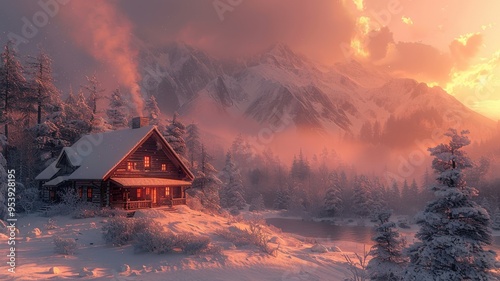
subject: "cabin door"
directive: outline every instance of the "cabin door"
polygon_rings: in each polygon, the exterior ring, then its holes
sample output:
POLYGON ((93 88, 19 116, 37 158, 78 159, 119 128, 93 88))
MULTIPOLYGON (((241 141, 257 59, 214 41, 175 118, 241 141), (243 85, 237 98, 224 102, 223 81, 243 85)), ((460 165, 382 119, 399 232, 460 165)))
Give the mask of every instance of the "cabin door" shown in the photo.
POLYGON ((157 202, 157 189, 158 188, 154 187, 152 189, 151 187, 151 192, 152 204, 154 204, 154 206, 157 202))

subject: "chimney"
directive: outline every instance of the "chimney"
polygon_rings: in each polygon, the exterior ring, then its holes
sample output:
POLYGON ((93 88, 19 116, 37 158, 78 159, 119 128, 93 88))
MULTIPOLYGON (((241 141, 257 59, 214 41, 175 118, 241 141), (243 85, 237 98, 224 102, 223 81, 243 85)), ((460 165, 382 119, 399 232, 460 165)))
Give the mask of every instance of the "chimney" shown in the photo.
POLYGON ((143 127, 149 125, 149 118, 145 117, 136 117, 132 118, 132 129, 135 129, 143 127))

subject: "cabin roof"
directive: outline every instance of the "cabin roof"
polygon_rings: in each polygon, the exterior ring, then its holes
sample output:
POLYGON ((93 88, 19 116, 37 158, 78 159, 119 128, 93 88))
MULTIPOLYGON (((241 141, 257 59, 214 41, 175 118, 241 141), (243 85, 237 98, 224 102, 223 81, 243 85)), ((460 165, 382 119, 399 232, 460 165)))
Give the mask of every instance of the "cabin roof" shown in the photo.
POLYGON ((111 178, 111 180, 115 182, 124 187, 130 187, 139 186, 143 187, 152 186, 187 186, 191 185, 191 182, 179 180, 160 178, 111 178))
POLYGON ((172 153, 175 159, 173 159, 186 173, 188 177, 192 180, 194 176, 160 133, 155 126, 145 126, 137 129, 126 129, 94 134, 83 136, 75 143, 71 147, 67 147, 62 150, 57 160, 50 165, 36 177, 36 180, 49 180, 53 178, 60 169, 58 166, 63 157, 68 157, 67 162, 77 168, 70 174, 66 176, 65 180, 103 180, 107 178, 114 168, 143 142, 146 138, 151 136, 155 131, 166 146, 172 153))

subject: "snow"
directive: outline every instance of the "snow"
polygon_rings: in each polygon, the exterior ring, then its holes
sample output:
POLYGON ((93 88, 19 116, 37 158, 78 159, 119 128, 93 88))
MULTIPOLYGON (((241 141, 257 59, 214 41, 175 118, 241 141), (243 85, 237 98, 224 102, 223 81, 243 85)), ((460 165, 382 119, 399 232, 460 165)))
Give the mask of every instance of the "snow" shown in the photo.
POLYGON ((190 186, 192 182, 178 180, 159 178, 110 178, 114 181, 123 186, 145 186, 143 187, 150 186, 190 186))
MULTIPOLYGON (((270 228, 271 232, 269 245, 276 248, 279 242, 279 248, 277 258, 267 254, 255 247, 225 247, 223 251, 224 256, 210 255, 197 255, 169 254, 165 255, 147 254, 135 254, 132 246, 114 247, 106 245, 103 241, 101 227, 107 218, 72 219, 68 217, 58 216, 53 218, 60 228, 52 230, 44 230, 39 236, 26 241, 22 239, 28 231, 38 228, 42 229, 47 219, 34 214, 19 219, 20 231, 18 238, 18 261, 15 275, 10 275, 5 271, 0 272, 0 280, 45 280, 55 278, 48 271, 52 268, 58 268, 57 279, 73 279, 77 278, 97 280, 180 280, 190 281, 199 280, 278 280, 327 280, 336 281, 344 280, 348 275, 343 254, 352 255, 363 250, 363 244, 349 242, 321 240, 319 243, 329 251, 323 253, 310 251, 316 245, 306 239, 298 239, 270 228), (64 255, 56 254, 52 242, 55 236, 77 239, 78 247, 75 255, 64 255), (340 248, 345 252, 337 252, 340 248)), ((219 229, 234 227, 243 228, 248 227, 244 222, 229 218, 194 211, 185 206, 177 206, 175 210, 164 208, 138 210, 134 217, 157 220, 174 232, 187 232, 210 236, 214 244, 228 245, 231 243, 216 234, 219 229)))

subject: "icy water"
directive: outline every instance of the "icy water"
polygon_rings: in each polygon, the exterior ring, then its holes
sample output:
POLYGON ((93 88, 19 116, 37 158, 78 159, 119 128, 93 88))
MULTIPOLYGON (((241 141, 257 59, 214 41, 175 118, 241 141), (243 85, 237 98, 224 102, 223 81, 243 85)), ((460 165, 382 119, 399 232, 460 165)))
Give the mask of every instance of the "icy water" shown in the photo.
MULTIPOLYGON (((270 218, 265 220, 269 224, 281 229, 283 232, 295 234, 306 237, 323 238, 330 239, 334 241, 340 241, 338 240, 360 243, 370 245, 374 243, 370 239, 373 235, 373 231, 371 227, 357 226, 344 226, 332 225, 326 222, 321 222, 305 221, 296 219, 274 218, 270 218)), ((500 254, 500 236, 494 237, 494 238, 494 239, 492 248, 500 254)))
POLYGON ((326 222, 321 222, 305 221, 296 219, 274 218, 270 218, 265 220, 269 224, 281 229, 283 232, 296 234, 304 237, 325 238, 333 240, 338 240, 354 242, 368 244, 372 244, 371 238, 373 234, 372 228, 361 226, 343 226, 333 225, 326 222))

